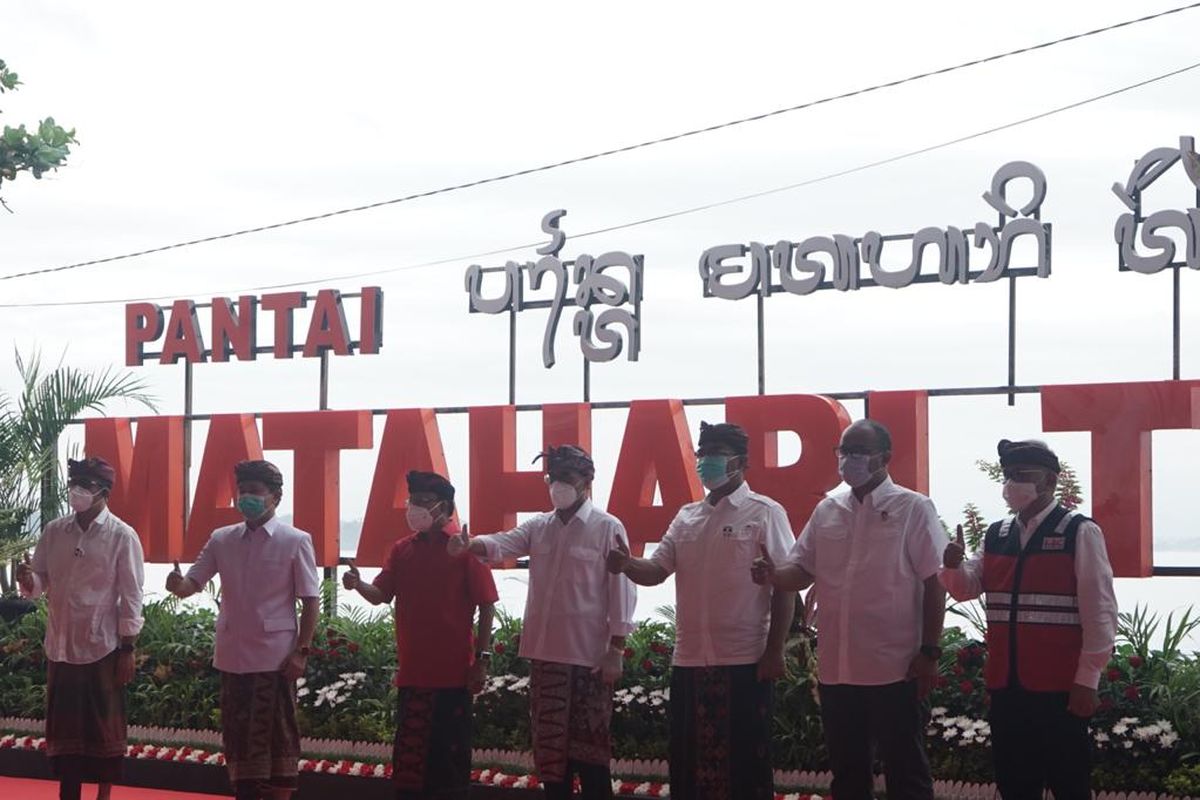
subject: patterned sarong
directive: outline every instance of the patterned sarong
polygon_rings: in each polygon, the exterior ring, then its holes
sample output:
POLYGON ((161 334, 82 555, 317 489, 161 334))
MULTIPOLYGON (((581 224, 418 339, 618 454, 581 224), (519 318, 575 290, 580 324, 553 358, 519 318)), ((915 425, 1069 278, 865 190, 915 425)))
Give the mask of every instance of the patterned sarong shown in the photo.
POLYGON ((673 667, 670 691, 670 730, 669 765, 671 796, 693 800, 770 800, 774 797, 773 776, 770 754, 770 731, 773 690, 771 682, 758 682, 755 664, 708 668, 673 667))
POLYGON ((569 761, 607 767, 611 759, 611 744, 610 729, 613 706, 612 689, 587 667, 562 664, 531 660, 530 700, 534 759, 538 776, 543 782, 562 782, 566 777, 569 761))
POLYGON ((122 762, 126 751, 126 728, 125 691, 116 681, 117 651, 92 664, 80 665, 49 661, 46 694, 47 703, 46 720, 47 753, 53 776, 66 782, 113 783, 120 779, 122 762))
POLYGON ((467 799, 470 785, 472 742, 472 696, 466 688, 431 689, 400 687, 398 691, 397 724, 393 753, 393 778, 398 798, 416 798, 467 799))
POLYGON ((221 699, 222 739, 230 781, 255 781, 265 786, 295 789, 297 785, 298 763, 301 754, 294 685, 279 672, 237 674, 221 672, 221 699))

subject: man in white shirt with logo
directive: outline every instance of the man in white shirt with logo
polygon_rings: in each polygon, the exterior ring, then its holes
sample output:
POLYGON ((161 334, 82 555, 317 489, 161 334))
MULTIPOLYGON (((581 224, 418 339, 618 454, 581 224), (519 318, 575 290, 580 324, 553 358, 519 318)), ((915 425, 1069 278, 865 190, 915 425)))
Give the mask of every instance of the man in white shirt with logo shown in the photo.
POLYGON ((879 422, 862 419, 844 430, 838 450, 839 472, 851 491, 825 499, 817 506, 784 565, 777 568, 770 557, 757 560, 752 579, 785 589, 800 590, 815 582, 821 607, 818 635, 819 694, 833 777, 831 793, 840 800, 866 800, 872 796, 872 744, 884 762, 888 797, 894 800, 933 800, 933 787, 924 746, 924 700, 936 681, 946 595, 937 578, 946 537, 932 502, 925 496, 894 484, 886 471, 891 455, 891 436, 879 422))
POLYGON ((108 800, 112 783, 119 780, 126 749, 125 688, 135 674, 134 643, 143 626, 142 608, 143 552, 136 532, 107 509, 107 499, 115 482, 115 470, 103 459, 68 460, 69 503, 74 513, 48 523, 31 559, 19 564, 14 575, 25 597, 48 594, 48 615, 44 646, 48 664, 46 727, 47 751, 53 775, 59 779, 61 800, 80 800, 83 782, 99 783, 97 800, 108 800))
POLYGON ((782 561, 795 540, 785 511, 775 500, 751 491, 743 476, 748 454, 748 436, 738 425, 701 423, 696 469, 709 493, 705 500, 682 506, 650 559, 634 558, 623 545, 609 553, 609 570, 623 573, 640 585, 659 585, 671 574, 676 574, 676 637, 670 692, 670 784, 672 797, 689 798, 767 800, 774 797, 770 742, 774 680, 785 675, 784 647, 794 613, 795 593, 752 584, 747 578, 754 560, 762 552, 782 561))
POLYGON ((216 529, 185 578, 177 567, 167 578, 166 589, 183 599, 195 593, 217 574, 221 579, 221 599, 214 650, 214 665, 221 673, 222 738, 227 767, 238 800, 285 800, 297 787, 300 736, 296 720, 295 681, 303 675, 318 617, 319 578, 310 534, 282 522, 274 515, 282 494, 282 475, 276 466, 266 461, 245 461, 235 466, 238 491, 237 506, 247 522, 216 529), (302 614, 297 632, 296 601, 302 602, 302 614))
POLYGON ((595 471, 591 457, 578 446, 553 447, 543 454, 553 511, 534 516, 509 532, 473 537, 451 536, 446 546, 451 555, 471 554, 495 562, 531 555, 528 592, 519 654, 531 662, 530 698, 536 770, 550 800, 570 797, 575 773, 579 775, 584 798, 611 798, 611 744, 612 686, 621 676, 625 637, 632 632, 636 592, 630 581, 606 571, 606 554, 615 543, 628 544, 621 521, 594 506, 590 498, 595 471))

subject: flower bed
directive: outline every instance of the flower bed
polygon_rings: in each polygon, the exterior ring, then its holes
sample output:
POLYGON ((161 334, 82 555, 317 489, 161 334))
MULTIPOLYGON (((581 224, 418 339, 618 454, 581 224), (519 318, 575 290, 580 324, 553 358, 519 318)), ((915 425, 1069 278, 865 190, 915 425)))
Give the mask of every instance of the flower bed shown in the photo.
MULTIPOLYGON (((1122 616, 1122 641, 1100 684, 1101 707, 1091 726, 1096 745, 1095 773, 1097 790, 1150 791, 1200 797, 1200 660, 1179 650, 1180 634, 1191 622, 1170 622, 1162 631, 1142 611, 1122 616)), ((390 612, 372 616, 350 611, 322 623, 298 698, 305 751, 347 770, 356 762, 380 764, 389 760, 395 704, 393 627, 390 612)), ((219 751, 218 674, 210 667, 214 617, 210 610, 170 599, 145 604, 146 625, 139 642, 138 673, 129 691, 130 735, 165 747, 219 751), (182 742, 169 733, 182 730, 198 739, 182 742)), ((981 677, 986 651, 982 643, 958 629, 949 629, 943 641, 944 650, 926 745, 937 780, 985 785, 992 780, 987 698, 981 677)), ((645 780, 665 777, 668 734, 669 674, 674 632, 669 622, 643 622, 627 641, 625 672, 614 693, 613 740, 616 760, 656 767, 622 773, 645 780)), ((502 616, 495 640, 492 676, 474 706, 476 753, 493 753, 479 768, 502 766, 501 775, 519 777, 530 771, 530 764, 505 762, 498 754, 522 754, 529 750, 528 666, 516 656, 520 638, 520 621, 502 616)), ((777 683, 773 736, 775 765, 783 775, 818 774, 828 768, 816 691, 812 640, 798 629, 789 643, 788 675, 777 683)), ((0 623, 0 715, 40 718, 44 704, 44 606, 14 623, 0 623)), ((817 789, 818 785, 787 782, 779 785, 817 789)))

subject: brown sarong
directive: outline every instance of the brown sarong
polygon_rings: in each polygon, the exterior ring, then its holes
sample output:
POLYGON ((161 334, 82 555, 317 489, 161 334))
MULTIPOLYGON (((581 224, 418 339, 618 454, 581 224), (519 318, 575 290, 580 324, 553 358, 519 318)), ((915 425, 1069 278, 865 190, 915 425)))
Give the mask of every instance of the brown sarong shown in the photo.
POLYGON ((125 689, 117 684, 116 673, 117 651, 98 661, 83 665, 49 661, 46 694, 46 729, 47 751, 53 776, 69 782, 114 783, 120 779, 122 763, 126 752, 126 730, 125 689))
POLYGON ((398 691, 397 722, 393 754, 393 778, 398 798, 437 798, 441 800, 466 800, 470 787, 472 744, 472 694, 465 688, 430 689, 401 686, 398 691))
POLYGON ((531 662, 530 700, 534 759, 538 777, 542 782, 563 782, 570 762, 608 767, 611 759, 611 740, 610 729, 613 706, 612 690, 591 668, 535 660, 531 662))
POLYGON ((221 672, 221 698, 222 738, 228 772, 232 782, 253 781, 278 789, 293 789, 297 788, 298 762, 300 755, 300 736, 297 721, 294 683, 285 679, 282 672, 273 672, 240 674, 221 672))

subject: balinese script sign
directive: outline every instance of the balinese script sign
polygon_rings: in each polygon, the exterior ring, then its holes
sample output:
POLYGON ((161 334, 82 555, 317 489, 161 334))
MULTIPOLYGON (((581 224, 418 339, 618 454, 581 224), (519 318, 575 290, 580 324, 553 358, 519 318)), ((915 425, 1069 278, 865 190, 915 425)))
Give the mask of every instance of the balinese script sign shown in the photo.
POLYGON ((536 262, 518 263, 510 260, 501 268, 484 268, 479 265, 470 265, 465 276, 465 288, 469 295, 469 312, 490 314, 513 313, 535 308, 549 308, 542 346, 543 365, 549 369, 556 363, 554 347, 557 329, 564 307, 577 307, 572 322, 572 331, 579 341, 584 358, 590 362, 606 362, 616 358, 625 350, 629 361, 637 361, 641 346, 641 304, 643 293, 643 257, 622 251, 609 251, 598 256, 582 255, 565 262, 558 257, 568 237, 559 227, 559 220, 568 213, 560 209, 549 212, 542 220, 542 230, 551 236, 551 242, 535 251, 542 257, 536 262), (498 272, 504 276, 503 291, 494 297, 483 297, 482 290, 484 275, 498 272), (539 290, 547 277, 554 280, 553 296, 548 301, 526 297, 526 279, 530 290, 539 290), (622 278, 609 274, 612 269, 624 270, 622 278), (572 282, 576 291, 567 295, 572 282), (595 306, 605 307, 597 314, 595 306))
POLYGON ((1200 206, 1200 159, 1194 149, 1194 137, 1182 136, 1179 147, 1162 147, 1151 150, 1136 162, 1125 184, 1114 183, 1112 190, 1129 210, 1118 218, 1113 235, 1119 247, 1120 268, 1151 275, 1167 268, 1183 266, 1200 271, 1200 209, 1162 209, 1145 216, 1142 207, 1143 193, 1178 162, 1182 163, 1184 170, 1197 189, 1196 203, 1200 206), (1183 241, 1182 253, 1177 253, 1176 242, 1164 232, 1174 229, 1183 241), (1152 252, 1138 253, 1138 243, 1152 252))
POLYGON ((846 235, 812 236, 797 243, 783 239, 771 246, 759 242, 723 244, 705 250, 698 261, 705 296, 739 300, 755 294, 766 296, 781 292, 803 296, 825 288, 849 292, 869 285, 902 288, 916 282, 983 283, 1018 274, 1034 274, 1042 279, 1049 276, 1051 263, 1050 224, 1040 222, 1040 210, 1048 189, 1045 175, 1038 167, 1028 162, 1014 161, 999 168, 983 198, 1000 216, 999 227, 982 221, 965 230, 953 226, 924 228, 912 234, 886 236, 872 230, 857 238, 846 235), (1011 269, 1013 246, 1018 237, 1030 237, 1036 241, 1036 262, 1031 268, 1011 269), (888 242, 910 242, 908 264, 897 270, 883 266, 883 252, 888 242), (1016 179, 1030 182, 1032 198, 1016 209, 1008 201, 1008 184, 1016 179), (936 250, 936 272, 921 273, 928 248, 936 250), (972 268, 972 252, 987 250, 986 266, 972 268), (867 266, 871 278, 862 278, 862 264, 867 266))

